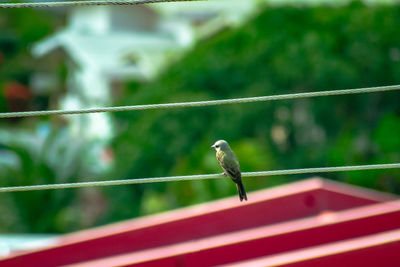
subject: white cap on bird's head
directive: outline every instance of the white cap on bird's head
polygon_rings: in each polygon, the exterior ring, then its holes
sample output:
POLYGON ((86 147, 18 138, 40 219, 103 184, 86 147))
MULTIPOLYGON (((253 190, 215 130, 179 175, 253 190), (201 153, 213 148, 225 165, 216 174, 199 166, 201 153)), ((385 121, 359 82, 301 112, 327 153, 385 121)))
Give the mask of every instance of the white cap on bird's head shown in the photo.
POLYGON ((211 147, 215 149, 217 151, 221 150, 223 151, 230 148, 228 143, 224 140, 219 140, 215 142, 211 147))

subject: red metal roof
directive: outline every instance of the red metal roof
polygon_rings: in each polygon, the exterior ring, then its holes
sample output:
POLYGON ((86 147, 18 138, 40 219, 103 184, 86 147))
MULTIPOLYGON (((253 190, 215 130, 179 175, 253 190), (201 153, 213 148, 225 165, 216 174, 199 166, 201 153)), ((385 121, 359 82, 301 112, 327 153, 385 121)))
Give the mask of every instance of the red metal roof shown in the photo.
POLYGON ((157 248, 140 251, 118 256, 81 263, 72 266, 77 267, 100 266, 191 266, 213 266, 269 255, 351 238, 378 233, 384 231, 395 229, 400 225, 400 201, 384 204, 379 204, 343 211, 327 213, 307 218, 239 231, 205 238, 157 248))
POLYGON ((241 203, 234 197, 173 211, 96 228, 66 235, 60 239, 56 246, 16 254, 0 260, 0 266, 17 266, 27 264, 37 264, 41 266, 56 266, 70 264, 82 264, 82 266, 113 266, 117 265, 130 266, 139 262, 143 266, 157 266, 161 264, 185 266, 200 266, 230 263, 322 244, 396 229, 400 222, 400 202, 389 202, 385 204, 378 204, 396 198, 391 195, 316 178, 249 194, 249 202, 241 203))
POLYGON ((276 255, 233 264, 224 265, 224 266, 237 267, 279 266, 294 267, 319 266, 329 267, 346 266, 391 266, 396 267, 400 265, 400 259, 399 255, 400 247, 400 229, 367 236, 323 245, 276 255))

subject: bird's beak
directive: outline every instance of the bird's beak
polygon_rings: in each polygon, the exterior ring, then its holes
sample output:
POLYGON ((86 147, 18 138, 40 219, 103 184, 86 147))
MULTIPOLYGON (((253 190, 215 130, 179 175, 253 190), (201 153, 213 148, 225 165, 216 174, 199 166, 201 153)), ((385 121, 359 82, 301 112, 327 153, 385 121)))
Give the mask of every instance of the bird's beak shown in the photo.
POLYGON ((215 145, 212 145, 211 148, 215 148, 215 145))

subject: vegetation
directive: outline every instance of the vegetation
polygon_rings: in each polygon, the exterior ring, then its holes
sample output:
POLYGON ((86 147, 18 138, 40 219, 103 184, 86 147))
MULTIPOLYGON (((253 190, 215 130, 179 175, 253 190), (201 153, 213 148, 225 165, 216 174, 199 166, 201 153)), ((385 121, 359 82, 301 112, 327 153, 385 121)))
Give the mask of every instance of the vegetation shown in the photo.
MULTIPOLYGON (((400 92, 395 92, 378 93, 209 107, 113 113, 117 133, 111 144, 114 156, 112 169, 100 176, 117 179, 221 172, 215 159, 215 155, 210 146, 215 140, 222 139, 229 141, 240 160, 242 171, 247 171, 400 162, 400 92)), ((386 85, 400 84, 400 29, 397 22, 400 12, 400 6, 366 6, 358 1, 345 6, 304 8, 294 7, 267 8, 239 29, 228 29, 200 43, 182 58, 172 63, 158 79, 148 84, 128 84, 121 99, 116 99, 115 105, 124 105, 204 100, 386 85)), ((229 179, 162 183, 114 187, 98 189, 6 194, 0 196, 0 214, 0 226, 1 231, 43 231, 64 232, 202 202, 236 194, 236 188, 229 179), (100 205, 102 212, 94 211, 93 201, 100 205)), ((23 169, 0 171, 1 186, 48 182, 44 177, 52 177, 59 182, 59 169, 64 168, 62 159, 52 166, 44 156, 38 158, 22 149, 4 144, 2 149, 13 151, 21 158, 23 169)), ((323 174, 326 178, 400 194, 400 170, 380 170, 323 174)), ((265 177, 244 179, 245 188, 250 191, 309 177, 309 174, 283 177, 265 177)), ((70 171, 62 181, 75 181, 87 173, 79 158, 80 152, 70 153, 70 171)), ((47 155, 45 149, 39 154, 47 155)))

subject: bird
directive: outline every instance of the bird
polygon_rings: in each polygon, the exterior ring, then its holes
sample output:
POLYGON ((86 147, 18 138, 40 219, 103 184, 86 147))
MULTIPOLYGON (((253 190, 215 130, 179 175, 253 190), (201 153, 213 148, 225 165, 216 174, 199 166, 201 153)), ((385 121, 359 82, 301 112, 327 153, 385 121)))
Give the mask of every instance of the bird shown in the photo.
POLYGON ((240 201, 247 200, 247 196, 242 182, 239 161, 227 142, 224 140, 217 140, 211 147, 216 150, 216 157, 220 165, 224 171, 224 175, 230 177, 236 185, 239 195, 240 201))

